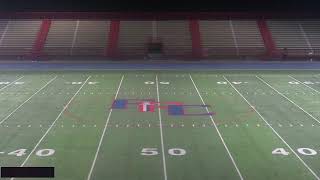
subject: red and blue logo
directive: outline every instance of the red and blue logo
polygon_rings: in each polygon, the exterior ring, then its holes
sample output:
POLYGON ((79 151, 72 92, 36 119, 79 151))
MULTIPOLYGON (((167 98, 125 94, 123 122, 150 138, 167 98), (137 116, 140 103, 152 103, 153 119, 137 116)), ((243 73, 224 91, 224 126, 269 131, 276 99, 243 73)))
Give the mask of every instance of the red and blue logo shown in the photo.
POLYGON ((184 104, 181 102, 162 102, 164 103, 157 102, 153 99, 117 99, 113 101, 111 109, 120 109, 124 110, 130 108, 137 108, 138 112, 146 113, 147 112, 155 112, 155 108, 159 108, 167 110, 168 114, 168 115, 175 116, 210 116, 215 114, 212 112, 208 112, 208 108, 212 107, 209 105, 194 105, 184 104))

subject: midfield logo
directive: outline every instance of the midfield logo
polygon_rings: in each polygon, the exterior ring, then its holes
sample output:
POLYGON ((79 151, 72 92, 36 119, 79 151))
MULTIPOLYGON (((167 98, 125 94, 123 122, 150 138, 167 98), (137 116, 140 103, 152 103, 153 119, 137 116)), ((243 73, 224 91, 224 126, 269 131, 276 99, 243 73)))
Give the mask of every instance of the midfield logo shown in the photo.
POLYGON ((117 99, 113 101, 111 108, 114 109, 124 110, 133 108, 137 109, 137 111, 142 113, 151 112, 155 112, 155 108, 159 108, 167 110, 168 114, 168 115, 175 116, 209 116, 214 115, 214 112, 207 112, 207 108, 212 107, 209 105, 195 105, 185 104, 181 102, 157 102, 153 99, 117 99))

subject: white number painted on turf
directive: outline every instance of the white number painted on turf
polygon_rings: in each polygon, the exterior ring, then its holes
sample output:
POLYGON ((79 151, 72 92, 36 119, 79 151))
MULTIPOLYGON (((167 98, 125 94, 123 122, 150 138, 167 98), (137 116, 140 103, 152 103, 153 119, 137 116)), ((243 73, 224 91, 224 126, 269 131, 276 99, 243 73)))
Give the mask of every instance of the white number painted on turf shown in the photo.
POLYGON ((157 148, 143 148, 141 152, 141 155, 149 156, 158 155, 158 153, 157 148))
POLYGON ((44 157, 53 155, 55 152, 55 150, 51 149, 42 149, 36 152, 36 154, 37 156, 44 157))
MULTIPOLYGON (((169 85, 170 83, 171 82, 164 81, 160 81, 159 84, 165 85, 169 85)), ((151 81, 147 81, 145 82, 144 83, 144 84, 151 85, 155 84, 155 82, 151 81)))
POLYGON ((219 81, 221 82, 217 82, 217 84, 227 84, 227 82, 223 81, 219 81))
POLYGON ((318 153, 314 150, 309 148, 298 148, 297 150, 300 154, 309 156, 313 155, 316 155, 318 153))
POLYGON ((10 155, 14 155, 19 157, 25 155, 27 150, 28 149, 20 149, 13 151, 7 154, 10 155))
POLYGON ((184 149, 178 148, 171 148, 173 149, 169 149, 168 152, 170 155, 177 156, 181 156, 186 154, 186 151, 184 149))
MULTIPOLYGON (((298 148, 297 150, 299 154, 309 156, 317 155, 317 151, 313 150, 315 149, 307 148, 298 148)), ((273 150, 272 153, 272 154, 277 155, 289 155, 289 152, 287 151, 283 148, 277 148, 273 150)))
POLYGON ((0 82, 0 86, 1 85, 5 84, 4 85, 10 84, 10 82, 0 82))
POLYGON ((293 81, 291 81, 287 83, 291 84, 301 84, 299 82, 293 81))
POLYGON ((82 84, 82 82, 71 82, 71 84, 74 84, 79 85, 77 84, 82 84))
POLYGON ((272 154, 279 155, 289 155, 289 151, 288 153, 284 148, 277 148, 273 150, 272 153, 272 154))
POLYGON ((237 85, 243 83, 241 82, 232 82, 232 83, 237 85))
POLYGON ((171 83, 169 82, 160 81, 159 84, 168 85, 171 83))
MULTIPOLYGON (((55 152, 55 150, 53 149, 41 149, 37 151, 36 154, 37 156, 44 157, 50 156, 54 154, 55 152)), ((27 149, 19 149, 8 153, 8 155, 13 155, 19 157, 27 154, 26 151, 27 153, 27 149)))
MULTIPOLYGON (((158 155, 159 153, 157 148, 143 148, 141 152, 141 155, 150 156, 158 155)), ((186 154, 186 150, 179 148, 172 148, 168 150, 168 154, 174 156, 182 156, 186 154)))
POLYGON ((88 84, 93 85, 100 83, 98 82, 88 82, 88 84))
POLYGON ((143 82, 148 85, 154 84, 154 82, 152 81, 145 81, 147 82, 143 82))
POLYGON ((315 84, 313 82, 309 81, 306 81, 302 83, 306 84, 315 84))

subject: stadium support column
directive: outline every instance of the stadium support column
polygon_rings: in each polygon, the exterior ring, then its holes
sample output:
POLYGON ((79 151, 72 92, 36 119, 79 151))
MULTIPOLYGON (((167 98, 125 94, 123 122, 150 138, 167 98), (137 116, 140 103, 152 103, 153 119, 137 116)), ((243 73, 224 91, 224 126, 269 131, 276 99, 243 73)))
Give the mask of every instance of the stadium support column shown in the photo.
POLYGON ((257 22, 262 38, 264 42, 265 47, 267 52, 266 52, 268 57, 276 56, 278 55, 278 51, 277 50, 275 44, 273 40, 272 35, 269 29, 265 19, 261 19, 257 21, 257 22))
POLYGON ((113 58, 117 57, 118 55, 118 43, 119 37, 120 25, 120 21, 118 20, 112 20, 110 23, 110 28, 108 36, 109 39, 108 40, 109 43, 107 45, 106 56, 113 58))
POLYGON ((51 20, 47 19, 43 19, 42 22, 33 47, 32 54, 32 58, 36 58, 42 55, 42 51, 44 47, 46 41, 50 28, 51 24, 51 20))
POLYGON ((192 56, 195 58, 201 58, 203 57, 202 54, 201 36, 199 24, 198 20, 190 20, 189 22, 189 26, 191 35, 192 43, 192 56))

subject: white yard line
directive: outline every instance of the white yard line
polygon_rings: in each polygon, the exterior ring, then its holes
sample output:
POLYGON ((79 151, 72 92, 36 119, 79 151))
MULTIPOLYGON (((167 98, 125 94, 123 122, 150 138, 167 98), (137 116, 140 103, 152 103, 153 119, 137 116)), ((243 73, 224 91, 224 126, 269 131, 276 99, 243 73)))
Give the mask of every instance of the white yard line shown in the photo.
POLYGON ((223 76, 223 77, 236 92, 242 97, 245 101, 259 116, 268 126, 278 137, 291 151, 300 161, 312 174, 317 180, 320 180, 320 179, 316 173, 307 165, 304 161, 292 148, 279 134, 269 123, 258 111, 241 93, 235 88, 225 76, 223 76))
MULTIPOLYGON (((236 170, 241 180, 243 180, 243 177, 236 163, 227 146, 217 126, 211 114, 210 116, 209 116, 220 138, 222 143, 223 143, 224 147, 226 150, 236 170)), ((190 73, 189 76, 199 96, 201 100, 203 105, 205 105, 205 103, 195 83, 190 73)), ((210 113, 209 109, 207 108, 209 107, 206 107, 206 111, 209 113, 210 113)))
POLYGON ((289 77, 302 84, 307 87, 320 94, 320 91, 319 91, 315 89, 310 86, 309 86, 306 84, 293 77, 289 75, 288 74, 289 77))
MULTIPOLYGON (((50 126, 45 133, 37 143, 35 146, 24 161, 20 166, 21 167, 25 165, 28 160, 40 144, 52 128, 56 122, 61 116, 66 109, 67 109, 69 105, 80 91, 86 83, 90 78, 91 77, 90 75, 80 87, 77 91, 72 97, 69 101, 64 107, 62 110, 50 126)), ((12 177, 11 180, 13 179, 12 177)))
MULTIPOLYGON (((92 173, 95 166, 96 161, 100 150, 101 144, 102 146, 103 139, 105 135, 107 128, 112 112, 112 110, 114 109, 110 108, 109 112, 104 128, 98 145, 93 161, 88 175, 87 180, 90 180, 91 178, 92 173)), ((120 88, 122 84, 124 77, 124 75, 122 75, 122 77, 118 86, 118 88, 116 92, 116 94, 114 98, 115 99, 116 99, 119 93, 120 88)))
MULTIPOLYGON (((162 151, 163 167, 164 175, 164 179, 167 180, 166 161, 165 155, 164 144, 163 138, 162 121, 161 112, 161 108, 158 108, 158 112, 160 124, 160 133, 161 143, 162 151)), ((156 82, 157 96, 157 100, 159 104, 160 102, 159 88, 158 81, 158 77, 156 74, 156 82)), ((159 105, 160 107, 160 104, 159 105)))
POLYGON ((297 107, 312 118, 313 119, 319 123, 320 125, 320 121, 312 115, 306 111, 301 107, 291 100, 286 96, 277 90, 261 78, 257 76, 255 77, 257 78, 265 84, 267 85, 275 91, 280 95, 286 99, 297 107))
POLYGON ((11 85, 24 77, 25 76, 21 76, 21 77, 12 82, 1 88, 0 87, 0 91, 1 91, 11 85))
POLYGON ((37 94, 48 85, 54 80, 58 77, 56 76, 49 81, 42 87, 32 95, 26 100, 15 109, 8 115, 5 117, 0 121, 0 125, 5 121, 13 114, 21 107, 26 103, 37 94))

